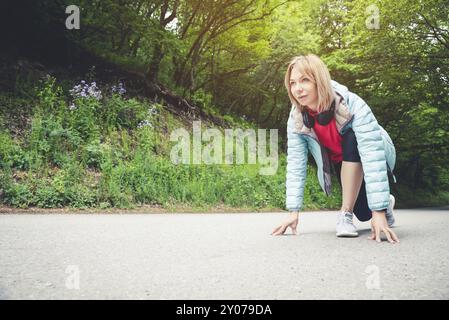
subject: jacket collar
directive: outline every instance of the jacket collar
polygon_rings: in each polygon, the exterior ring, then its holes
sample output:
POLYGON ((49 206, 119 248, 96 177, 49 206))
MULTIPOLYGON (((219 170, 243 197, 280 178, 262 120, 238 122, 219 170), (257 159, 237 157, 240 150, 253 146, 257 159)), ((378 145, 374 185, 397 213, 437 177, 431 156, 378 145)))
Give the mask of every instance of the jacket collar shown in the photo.
MULTIPOLYGON (((350 122, 351 122, 353 118, 353 114, 351 114, 343 96, 337 91, 335 91, 334 97, 337 101, 335 111, 335 116, 337 129, 340 134, 342 133, 342 129, 350 122)), ((294 132, 305 134, 310 134, 314 135, 313 130, 304 125, 302 115, 299 109, 295 106, 292 114, 293 116, 295 128, 294 127, 294 132)))

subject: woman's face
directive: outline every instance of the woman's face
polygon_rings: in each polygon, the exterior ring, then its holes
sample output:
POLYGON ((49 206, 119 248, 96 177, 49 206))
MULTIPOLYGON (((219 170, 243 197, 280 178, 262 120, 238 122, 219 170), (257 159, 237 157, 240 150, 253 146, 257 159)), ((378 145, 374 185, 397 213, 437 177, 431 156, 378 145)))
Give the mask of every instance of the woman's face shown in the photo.
POLYGON ((316 84, 312 80, 306 76, 301 74, 297 65, 294 65, 291 71, 290 78, 290 90, 293 95, 301 105, 306 106, 311 110, 316 111, 318 102, 318 96, 316 84))

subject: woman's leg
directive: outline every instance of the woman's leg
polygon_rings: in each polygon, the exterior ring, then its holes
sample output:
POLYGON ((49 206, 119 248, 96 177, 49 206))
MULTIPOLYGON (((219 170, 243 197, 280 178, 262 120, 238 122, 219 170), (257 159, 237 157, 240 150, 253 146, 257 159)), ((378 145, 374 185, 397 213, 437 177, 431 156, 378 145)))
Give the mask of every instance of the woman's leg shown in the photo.
POLYGON ((353 162, 343 161, 341 167, 341 175, 342 197, 342 206, 341 210, 348 212, 353 212, 354 208, 359 192, 363 179, 363 171, 362 166, 360 162, 353 162))
MULTIPOLYGON (((366 192, 364 179, 362 183, 356 200, 352 211, 357 217, 359 221, 369 221, 372 217, 372 213, 368 206, 366 192)), ((341 172, 342 162, 333 165, 336 173, 339 184, 342 186, 341 179, 341 172)), ((343 211, 343 205, 342 208, 343 211)))
POLYGON ((366 192, 364 179, 360 188, 359 194, 355 203, 353 210, 354 214, 355 214, 359 221, 367 221, 371 219, 372 217, 372 212, 368 205, 367 197, 366 192))
POLYGON ((360 221, 366 221, 372 218, 372 212, 368 206, 364 180, 363 177, 363 170, 360 157, 357 146, 357 141, 354 133, 352 129, 349 129, 343 136, 342 144, 343 154, 343 161, 336 167, 337 173, 342 190, 342 211, 354 212, 354 213, 360 221))

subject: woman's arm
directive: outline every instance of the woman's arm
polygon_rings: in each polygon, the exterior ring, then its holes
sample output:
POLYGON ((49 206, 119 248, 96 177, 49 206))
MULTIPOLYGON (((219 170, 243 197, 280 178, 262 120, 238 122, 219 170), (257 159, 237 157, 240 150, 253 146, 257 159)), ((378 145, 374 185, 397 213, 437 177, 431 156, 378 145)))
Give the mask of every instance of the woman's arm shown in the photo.
POLYGON ((303 199, 304 189, 307 171, 307 160, 308 152, 307 143, 303 137, 300 134, 294 133, 294 121, 291 111, 287 125, 287 158, 286 181, 286 209, 292 212, 299 212, 303 204, 303 199))
POLYGON ((307 169, 307 158, 308 152, 307 143, 301 135, 294 133, 294 120, 292 116, 292 112, 291 111, 287 125, 287 155, 286 190, 286 208, 291 211, 287 220, 272 231, 271 235, 275 236, 284 234, 289 226, 292 230, 292 234, 297 234, 298 216, 303 203, 303 198, 307 169))
POLYGON ((348 102, 354 114, 354 118, 352 124, 352 128, 356 136, 360 156, 363 168, 368 202, 369 208, 374 211, 380 211, 388 208, 390 191, 388 180, 385 151, 382 137, 380 127, 370 107, 356 94, 350 92, 348 102))

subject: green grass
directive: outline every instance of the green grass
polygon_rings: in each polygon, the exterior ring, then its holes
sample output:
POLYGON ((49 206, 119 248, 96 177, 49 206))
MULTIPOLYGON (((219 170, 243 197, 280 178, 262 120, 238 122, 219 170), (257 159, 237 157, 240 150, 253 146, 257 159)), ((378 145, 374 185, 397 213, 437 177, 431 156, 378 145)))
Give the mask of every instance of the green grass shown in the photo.
MULTIPOLYGON (((64 92, 55 79, 49 78, 39 86, 37 98, 28 101, 32 106, 28 111, 29 123, 20 136, 15 137, 7 130, 4 121, 0 121, 0 162, 2 170, 0 176, 1 204, 19 208, 37 207, 44 208, 134 208, 146 205, 157 205, 167 209, 193 212, 213 210, 219 208, 257 211, 285 208, 285 155, 280 153, 278 169, 274 175, 259 175, 260 164, 207 165, 203 164, 173 164, 170 158, 170 151, 175 142, 170 142, 170 134, 173 130, 184 127, 191 135, 193 129, 182 122, 160 105, 144 99, 128 99, 116 94, 104 94, 102 99, 82 98, 72 100, 68 92, 64 92), (76 109, 69 109, 70 103, 75 103, 76 109), (144 120, 146 125, 138 126, 144 120)), ((326 197, 319 187, 315 169, 310 167, 306 185, 304 209, 338 208, 341 201, 338 190, 330 197, 326 197)), ((226 120, 240 129, 255 128, 249 123, 227 116, 226 120)), ((203 129, 211 126, 208 122, 202 122, 203 129)), ((207 103, 207 97, 199 96, 203 103, 207 103)))
MULTIPOLYGON (((285 191, 286 155, 280 153, 277 171, 272 175, 260 175, 260 164, 173 164, 169 153, 176 142, 170 141, 170 132, 183 127, 193 140, 191 124, 181 121, 161 105, 144 99, 130 99, 104 91, 103 99, 81 98, 73 100, 57 83, 55 79, 49 78, 34 90, 38 94, 33 98, 16 98, 7 94, 0 94, 0 204, 17 208, 39 207, 48 208, 112 209, 116 208, 129 209, 145 206, 153 206, 170 211, 193 212, 216 211, 269 211, 285 209, 285 191), (28 119, 23 127, 11 129, 12 119, 28 119), (68 107, 73 102, 78 107, 72 110, 68 107)), ((304 210, 339 209, 341 202, 341 191, 336 179, 333 180, 333 194, 328 198, 319 186, 315 168, 309 165, 304 195, 304 210)), ((449 193, 421 190, 413 190, 404 185, 393 185, 393 191, 397 200, 397 207, 436 206, 449 203, 449 193)), ((225 115, 225 120, 235 129, 256 129, 253 124, 225 115)), ((209 101, 209 97, 200 95, 195 98, 205 106, 209 101)), ((213 126, 202 120, 202 131, 213 126)), ((224 155, 224 138, 221 146, 224 155)), ((209 143, 202 142, 202 148, 209 143)), ((192 149, 188 158, 192 159, 192 149)), ((224 129, 218 128, 222 134, 224 129)))

